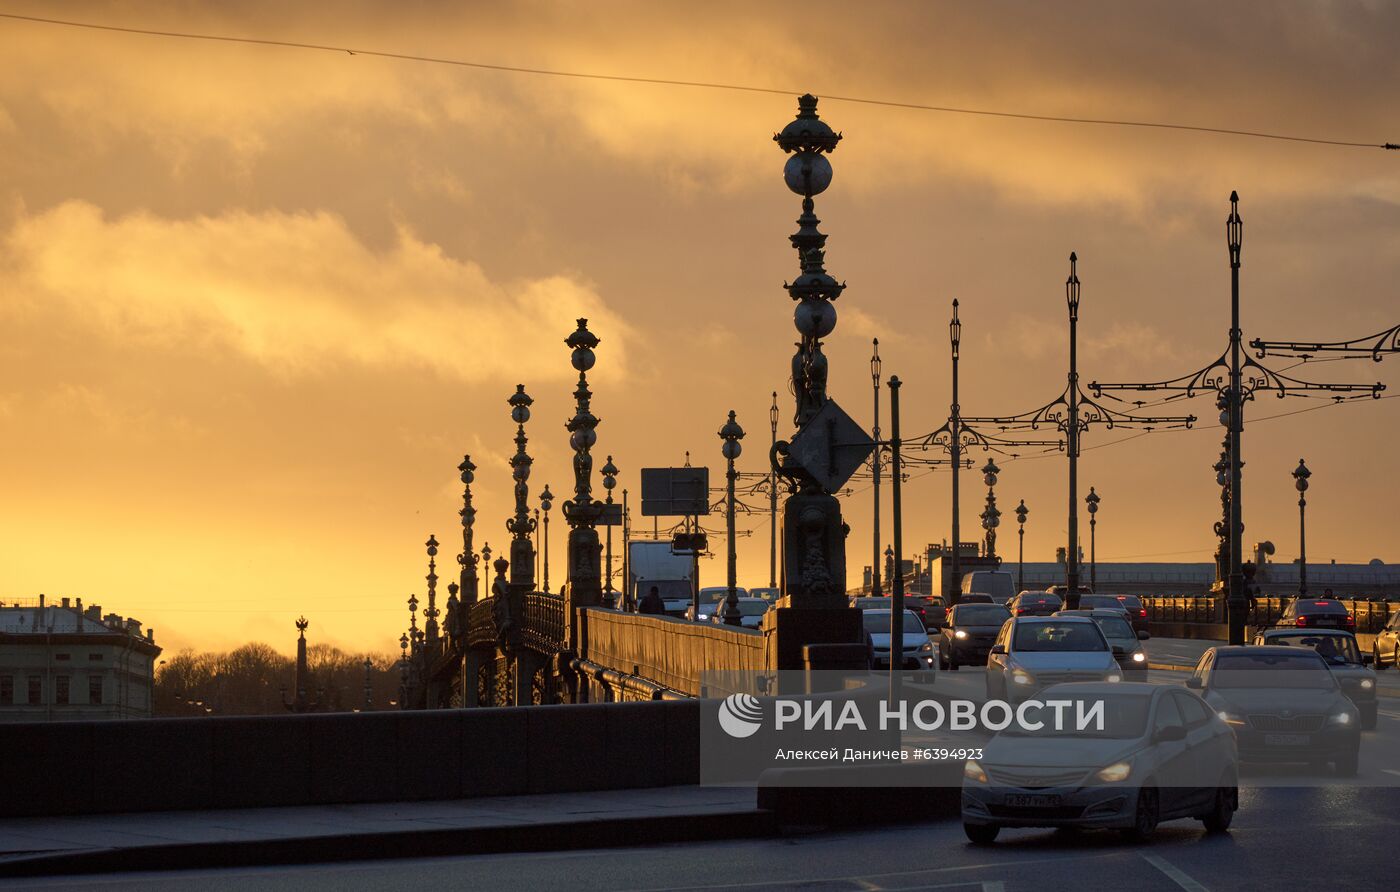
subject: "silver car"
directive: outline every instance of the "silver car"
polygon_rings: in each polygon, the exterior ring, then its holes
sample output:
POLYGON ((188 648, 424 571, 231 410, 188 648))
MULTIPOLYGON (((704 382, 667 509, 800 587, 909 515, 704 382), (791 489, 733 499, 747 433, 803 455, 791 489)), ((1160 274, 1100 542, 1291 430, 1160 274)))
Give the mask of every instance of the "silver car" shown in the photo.
MULTIPOLYGON (((935 676, 935 649, 921 619, 911 611, 905 611, 902 629, 902 657, 899 667, 916 672, 915 680, 921 683, 933 683, 935 676)), ((876 610, 863 610, 862 621, 866 632, 869 636, 873 653, 873 669, 888 669, 891 664, 891 609, 876 610)))
POLYGON ((1122 682, 1122 672, 1102 631, 1091 618, 1078 616, 1024 616, 1014 616, 1003 625, 988 655, 986 682, 987 700, 1000 699, 1015 703, 1026 700, 1047 686, 1058 683, 1099 681, 1122 682))
POLYGON ((1136 841, 1150 836, 1159 822, 1179 818, 1200 819, 1208 832, 1224 832, 1238 807, 1238 759, 1233 731, 1203 700, 1182 688, 1142 683, 1058 685, 1043 692, 1042 699, 1069 700, 1078 708, 1103 703, 1102 722, 1080 729, 1073 723, 1031 731, 1013 724, 987 742, 981 759, 966 762, 960 807, 966 836, 977 845, 993 843, 1002 827, 1066 827, 1119 829, 1136 841))

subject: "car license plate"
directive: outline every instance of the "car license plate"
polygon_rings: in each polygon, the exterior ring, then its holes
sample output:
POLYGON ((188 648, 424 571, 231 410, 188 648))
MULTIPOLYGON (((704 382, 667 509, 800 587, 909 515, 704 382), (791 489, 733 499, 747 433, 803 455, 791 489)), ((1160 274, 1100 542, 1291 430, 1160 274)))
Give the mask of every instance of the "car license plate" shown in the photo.
POLYGON ((1264 739, 1265 745, 1270 746, 1307 746, 1311 741, 1310 735, 1304 734, 1265 734, 1264 739))
POLYGON ((1053 807, 1061 805, 1062 799, 1060 795, 1044 794, 1008 794, 1005 798, 1005 805, 1015 807, 1053 807))

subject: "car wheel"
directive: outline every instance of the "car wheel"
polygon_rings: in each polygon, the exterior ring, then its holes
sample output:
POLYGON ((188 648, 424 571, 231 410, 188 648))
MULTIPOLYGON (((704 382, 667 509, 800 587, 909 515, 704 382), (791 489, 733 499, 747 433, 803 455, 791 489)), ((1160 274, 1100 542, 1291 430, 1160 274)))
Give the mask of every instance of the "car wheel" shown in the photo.
POLYGON ((1391 664, 1399 669, 1400 669, 1400 642, 1398 642, 1393 650, 1391 664))
POLYGON ((1373 702, 1369 704, 1367 708, 1362 709, 1360 726, 1362 730, 1375 730, 1377 726, 1377 704, 1373 702))
POLYGON ((1159 814, 1158 797, 1156 789, 1151 787, 1145 787, 1139 790, 1134 817, 1134 823, 1132 827, 1121 832, 1125 840, 1132 842, 1143 842, 1148 840, 1155 831, 1158 821, 1159 814))
POLYGON ((1211 810, 1202 819, 1207 834, 1217 834, 1226 832, 1232 823, 1233 815, 1238 805, 1238 788, 1233 786, 1222 786, 1217 788, 1211 810))
POLYGON ((942 648, 940 648, 938 654, 938 662, 939 668, 945 670, 949 668, 947 657, 942 648))
POLYGON ((964 830, 968 839, 975 845, 983 846, 992 844, 999 834, 1000 826, 996 824, 976 824, 964 823, 964 830))
POLYGON ((1388 667, 1382 662, 1382 660, 1378 644, 1373 644, 1373 655, 1372 663, 1373 667, 1376 671, 1380 671, 1388 667))
POLYGON ((1359 750, 1349 750, 1337 756, 1334 761, 1336 775, 1340 777, 1355 777, 1359 769, 1359 750))
POLYGON ((947 668, 951 671, 955 671, 959 669, 959 664, 957 660, 955 652, 950 652, 947 668))

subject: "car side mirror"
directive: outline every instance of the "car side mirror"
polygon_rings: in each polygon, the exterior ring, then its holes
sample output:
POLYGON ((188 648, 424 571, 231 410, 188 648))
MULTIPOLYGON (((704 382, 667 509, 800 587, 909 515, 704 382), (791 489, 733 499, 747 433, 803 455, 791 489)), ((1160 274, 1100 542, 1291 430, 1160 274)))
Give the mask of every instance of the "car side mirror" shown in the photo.
POLYGON ((1184 740, 1186 736, 1186 730, 1183 726, 1177 725, 1170 725, 1157 730, 1154 736, 1154 740, 1158 742, 1171 742, 1184 740))
POLYGON ((1374 660, 1374 654, 1367 653, 1362 655, 1362 665, 1371 665, 1374 660))
POLYGON ((990 653, 993 654, 1003 655, 1006 654, 1006 649, 1004 645, 1000 644, 996 644, 991 648, 990 653))
POLYGON ((1188 689, 1199 690, 1204 687, 1202 679, 1196 676, 1192 676, 1186 680, 1185 685, 1188 689))
POLYGON ((1138 640, 1149 640, 1151 637, 1150 632, 1146 630, 1138 630, 1136 633, 1138 640))

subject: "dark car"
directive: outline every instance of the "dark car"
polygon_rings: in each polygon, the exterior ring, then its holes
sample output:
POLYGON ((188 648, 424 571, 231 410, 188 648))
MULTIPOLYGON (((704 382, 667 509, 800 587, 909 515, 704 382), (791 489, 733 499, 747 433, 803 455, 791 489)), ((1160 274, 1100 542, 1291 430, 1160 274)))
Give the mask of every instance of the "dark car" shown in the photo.
POLYGON ((940 668, 955 670, 961 665, 969 664, 983 665, 1001 627, 1010 616, 1010 612, 1004 606, 990 603, 961 603, 951 608, 938 638, 938 655, 940 668))
POLYGON ((1058 595, 1048 592, 1023 592, 1014 598, 1007 606, 1013 616, 1049 616, 1062 609, 1064 605, 1061 599, 1058 595))
POLYGON ((1080 594, 1079 609, 1108 609, 1121 610, 1135 631, 1146 631, 1148 627, 1148 618, 1147 611, 1140 598, 1134 595, 1080 594))
POLYGON ((1281 628, 1265 630, 1255 638, 1255 645, 1292 646, 1305 647, 1316 652, 1326 660, 1330 669, 1341 685, 1343 692, 1357 707, 1361 716, 1362 730, 1372 730, 1376 727, 1378 711, 1375 674, 1367 665, 1372 659, 1371 655, 1361 655, 1354 634, 1340 630, 1281 628))
POLYGON ((1355 632, 1355 618, 1342 602, 1332 599, 1297 598, 1290 603, 1276 624, 1276 628, 1290 627, 1299 628, 1329 628, 1355 632))
POLYGON ((1119 608, 1089 608, 1057 611, 1056 616, 1088 616, 1099 626, 1113 651, 1114 657, 1123 671, 1125 678, 1136 681, 1146 681, 1149 661, 1141 642, 1151 637, 1146 630, 1135 630, 1119 608))
POLYGON ((1221 646, 1208 649, 1187 681, 1235 731, 1241 762, 1290 762, 1323 765, 1332 761, 1339 776, 1354 777, 1358 771, 1360 738, 1360 713, 1344 692, 1323 658, 1312 650, 1289 646, 1221 646))

